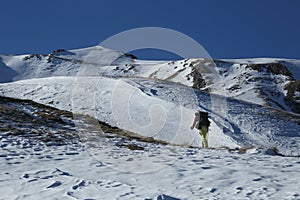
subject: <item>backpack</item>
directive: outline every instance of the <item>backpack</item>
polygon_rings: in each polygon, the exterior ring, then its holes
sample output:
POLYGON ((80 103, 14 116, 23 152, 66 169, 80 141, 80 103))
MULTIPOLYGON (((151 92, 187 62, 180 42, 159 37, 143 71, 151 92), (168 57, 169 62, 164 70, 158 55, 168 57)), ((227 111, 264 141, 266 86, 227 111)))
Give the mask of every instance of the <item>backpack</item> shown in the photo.
POLYGON ((198 111, 196 114, 196 118, 197 122, 196 127, 199 131, 200 130, 202 126, 206 126, 207 128, 208 129, 210 125, 210 122, 208 118, 208 113, 206 112, 198 111))

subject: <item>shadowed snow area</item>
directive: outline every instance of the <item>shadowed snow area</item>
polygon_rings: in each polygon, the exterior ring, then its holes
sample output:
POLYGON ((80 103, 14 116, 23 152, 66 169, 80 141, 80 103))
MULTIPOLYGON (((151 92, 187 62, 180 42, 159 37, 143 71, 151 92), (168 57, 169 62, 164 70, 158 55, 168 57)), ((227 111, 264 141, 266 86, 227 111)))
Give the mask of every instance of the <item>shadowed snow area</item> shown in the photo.
POLYGON ((0 83, 10 82, 13 81, 14 76, 18 75, 17 74, 14 70, 8 67, 2 62, 2 58, 0 57, 0 83))

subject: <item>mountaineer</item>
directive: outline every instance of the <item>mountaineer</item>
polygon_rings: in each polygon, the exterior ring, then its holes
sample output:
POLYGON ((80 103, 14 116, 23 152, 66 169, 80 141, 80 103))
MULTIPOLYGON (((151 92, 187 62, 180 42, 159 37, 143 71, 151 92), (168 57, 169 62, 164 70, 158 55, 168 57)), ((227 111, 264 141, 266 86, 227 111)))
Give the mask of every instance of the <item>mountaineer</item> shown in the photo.
POLYGON ((192 125, 191 128, 192 129, 197 128, 201 137, 202 141, 202 147, 204 148, 208 148, 208 144, 207 137, 208 129, 210 125, 210 122, 208 118, 208 114, 207 112, 197 111, 195 114, 194 120, 192 125))

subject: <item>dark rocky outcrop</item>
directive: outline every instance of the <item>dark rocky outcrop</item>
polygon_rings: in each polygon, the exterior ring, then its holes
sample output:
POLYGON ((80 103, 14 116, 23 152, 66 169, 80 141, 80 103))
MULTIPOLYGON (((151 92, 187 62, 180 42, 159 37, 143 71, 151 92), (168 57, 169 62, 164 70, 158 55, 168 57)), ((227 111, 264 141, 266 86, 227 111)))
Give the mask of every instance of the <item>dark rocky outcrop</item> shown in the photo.
POLYGON ((31 54, 29 55, 24 57, 23 59, 24 61, 29 60, 33 58, 38 58, 36 59, 41 60, 43 56, 44 55, 38 54, 31 54))
POLYGON ((267 71, 265 72, 269 72, 277 75, 279 74, 287 76, 292 77, 292 73, 290 72, 288 68, 280 63, 268 63, 266 64, 249 64, 248 67, 249 67, 260 72, 261 72, 265 70, 267 71))
POLYGON ((300 97, 295 95, 296 92, 300 92, 300 80, 295 80, 297 81, 293 81, 288 84, 285 89, 287 90, 287 94, 285 100, 286 104, 290 106, 293 112, 300 114, 300 97))

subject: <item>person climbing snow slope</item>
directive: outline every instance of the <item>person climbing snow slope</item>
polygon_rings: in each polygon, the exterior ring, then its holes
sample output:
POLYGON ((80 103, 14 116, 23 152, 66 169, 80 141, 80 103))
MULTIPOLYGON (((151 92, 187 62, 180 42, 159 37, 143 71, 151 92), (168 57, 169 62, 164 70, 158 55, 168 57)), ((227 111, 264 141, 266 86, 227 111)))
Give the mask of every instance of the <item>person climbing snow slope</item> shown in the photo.
POLYGON ((202 147, 204 148, 208 148, 208 143, 207 139, 208 129, 210 125, 210 122, 208 118, 208 113, 206 112, 199 111, 195 113, 195 115, 193 123, 191 127, 191 129, 193 129, 195 128, 199 130, 199 134, 200 134, 202 141, 202 147))

